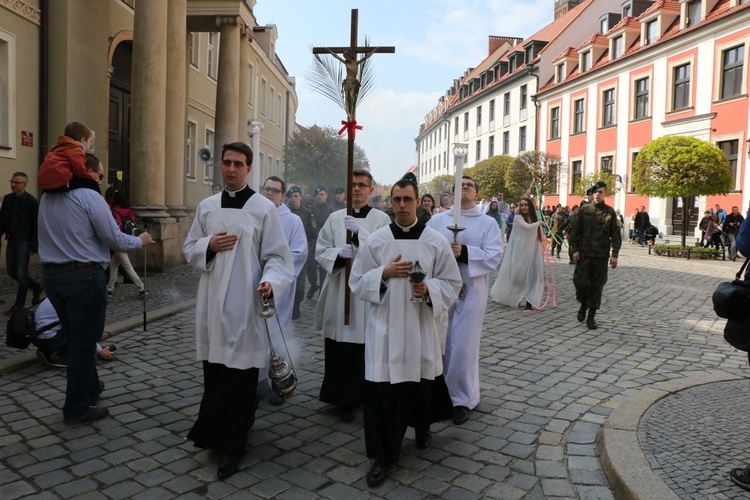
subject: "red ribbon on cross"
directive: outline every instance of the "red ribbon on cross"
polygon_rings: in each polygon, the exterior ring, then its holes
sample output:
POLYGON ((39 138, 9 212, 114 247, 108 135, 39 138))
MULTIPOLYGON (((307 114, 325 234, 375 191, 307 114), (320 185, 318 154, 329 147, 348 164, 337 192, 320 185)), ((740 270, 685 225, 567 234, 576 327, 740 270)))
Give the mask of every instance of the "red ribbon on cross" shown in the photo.
POLYGON ((357 124, 357 120, 349 121, 342 120, 341 123, 343 126, 338 132, 339 135, 342 135, 345 131, 354 138, 357 130, 362 130, 363 126, 357 124))

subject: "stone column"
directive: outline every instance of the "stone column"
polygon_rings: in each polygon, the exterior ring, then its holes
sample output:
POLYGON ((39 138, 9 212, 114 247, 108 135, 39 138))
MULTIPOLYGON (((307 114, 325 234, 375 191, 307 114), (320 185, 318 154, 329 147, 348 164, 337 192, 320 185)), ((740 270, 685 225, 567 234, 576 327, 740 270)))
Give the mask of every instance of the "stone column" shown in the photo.
POLYGON ((165 204, 165 142, 167 62, 167 30, 168 2, 141 2, 136 6, 134 20, 130 147, 131 165, 131 203, 138 217, 147 218, 156 218, 169 217, 165 204))
POLYGON ((167 80, 169 84, 169 91, 166 96, 165 163, 165 197, 167 210, 172 217, 181 218, 187 216, 184 204, 184 196, 186 127, 187 79, 187 48, 189 43, 186 25, 186 17, 187 11, 186 0, 168 0, 167 52, 167 80))
POLYGON ((247 122, 250 116, 248 104, 249 94, 249 63, 251 36, 251 28, 243 24, 242 29, 242 35, 240 41, 239 78, 239 113, 238 130, 239 140, 243 142, 248 142, 248 137, 247 133, 248 127, 247 122))
MULTIPOLYGON (((216 113, 215 124, 216 130, 215 143, 216 151, 220 152, 224 144, 239 141, 238 125, 239 119, 239 96, 240 68, 238 63, 240 59, 240 17, 217 17, 216 21, 220 32, 219 60, 216 97, 216 113)), ((214 168, 214 182, 219 184, 223 182, 220 168, 214 168)), ((215 160, 217 166, 220 160, 219 154, 215 160)))

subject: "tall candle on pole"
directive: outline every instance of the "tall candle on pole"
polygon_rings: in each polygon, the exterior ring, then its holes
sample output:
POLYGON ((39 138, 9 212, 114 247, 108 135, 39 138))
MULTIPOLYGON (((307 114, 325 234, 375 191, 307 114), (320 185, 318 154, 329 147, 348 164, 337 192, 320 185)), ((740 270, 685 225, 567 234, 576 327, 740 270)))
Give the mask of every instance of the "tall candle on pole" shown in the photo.
POLYGON ((461 191, 463 164, 468 152, 468 144, 460 143, 454 143, 453 153, 456 165, 454 191, 453 219, 454 225, 447 228, 454 233, 454 244, 458 244, 457 237, 459 232, 463 231, 465 229, 460 226, 461 206, 461 191))

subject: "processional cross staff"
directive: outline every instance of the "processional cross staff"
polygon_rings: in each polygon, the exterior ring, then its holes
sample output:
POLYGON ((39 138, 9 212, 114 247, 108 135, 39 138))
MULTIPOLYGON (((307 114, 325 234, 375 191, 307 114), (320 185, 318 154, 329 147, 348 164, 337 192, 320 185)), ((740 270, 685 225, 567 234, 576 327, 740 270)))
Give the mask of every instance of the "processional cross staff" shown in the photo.
MULTIPOLYGON (((358 30, 358 9, 351 9, 351 34, 349 47, 316 47, 312 49, 317 64, 315 73, 310 75, 316 89, 342 106, 347 115, 339 134, 348 133, 347 179, 346 186, 347 197, 346 204, 346 214, 352 215, 352 191, 354 156, 354 145, 356 130, 363 128, 356 122, 356 108, 371 87, 372 81, 367 62, 374 53, 395 53, 395 47, 385 47, 357 46, 358 30), (321 57, 328 54, 342 63, 345 69, 345 76, 342 81, 341 66, 335 67, 321 57)), ((348 283, 351 267, 351 260, 347 260, 345 279, 346 286, 344 315, 345 325, 349 325, 350 301, 350 292, 348 283)), ((351 232, 346 231, 346 244, 351 244, 351 232)))

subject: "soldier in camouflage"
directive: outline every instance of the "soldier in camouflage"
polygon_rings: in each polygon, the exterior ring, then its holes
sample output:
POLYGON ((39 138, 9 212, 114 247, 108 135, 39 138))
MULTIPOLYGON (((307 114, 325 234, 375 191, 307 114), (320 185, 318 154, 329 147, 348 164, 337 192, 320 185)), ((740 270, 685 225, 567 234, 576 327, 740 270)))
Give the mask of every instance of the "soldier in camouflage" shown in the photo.
MULTIPOLYGON (((306 235, 308 244, 308 256, 311 252, 314 256, 315 250, 315 244, 318 233, 318 229, 315 218, 311 211, 306 208, 302 205, 302 192, 300 188, 296 186, 291 186, 287 192, 288 204, 290 211, 302 220, 306 235)), ((309 259, 299 276, 296 285, 292 319, 298 319, 300 316, 300 305, 304 297, 306 269, 309 264, 309 259)))
POLYGON ((617 259, 622 241, 614 209, 604 203, 607 188, 605 182, 599 181, 593 187, 593 202, 582 205, 570 232, 569 243, 576 266, 573 279, 576 290, 576 296, 581 304, 577 317, 580 322, 586 318, 588 329, 597 329, 595 314, 601 303, 602 290, 607 280, 607 263, 614 269, 617 267, 617 259), (588 317, 585 315, 588 308, 588 317))

